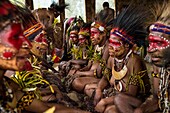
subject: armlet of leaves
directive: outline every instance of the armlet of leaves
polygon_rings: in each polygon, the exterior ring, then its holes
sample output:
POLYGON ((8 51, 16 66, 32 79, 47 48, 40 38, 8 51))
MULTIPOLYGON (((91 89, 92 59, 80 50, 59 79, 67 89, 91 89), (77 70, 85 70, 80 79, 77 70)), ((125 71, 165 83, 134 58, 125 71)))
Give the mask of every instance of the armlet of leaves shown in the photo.
POLYGON ((34 55, 33 54, 31 58, 30 56, 29 62, 31 62, 32 67, 34 68, 41 69, 37 66, 42 62, 37 60, 39 59, 34 55))
POLYGON ((147 70, 143 70, 145 71, 141 71, 135 74, 130 76, 127 83, 128 83, 126 86, 126 90, 128 90, 128 85, 132 85, 139 86, 141 91, 141 92, 145 93, 145 85, 142 78, 144 76, 147 74, 147 70))
POLYGON ((109 81, 112 75, 112 70, 108 68, 105 68, 104 72, 103 70, 103 74, 107 79, 109 81))
POLYGON ((93 57, 93 55, 95 51, 93 45, 92 47, 92 43, 90 46, 87 46, 87 50, 88 48, 87 53, 87 57, 90 61, 93 57))
POLYGON ((75 59, 79 59, 83 57, 82 55, 82 51, 79 50, 79 48, 72 47, 70 51, 70 52, 67 53, 74 55, 74 57, 75 59))
POLYGON ((44 79, 43 78, 41 75, 40 71, 36 69, 35 69, 31 71, 20 71, 22 72, 16 71, 12 78, 11 79, 19 85, 22 90, 23 91, 30 92, 28 91, 33 91, 38 98, 40 98, 40 94, 39 96, 38 91, 37 89, 39 84, 40 85, 44 84, 44 83, 49 85, 50 88, 52 93, 54 93, 54 91, 52 87, 49 83, 49 82, 44 79))
POLYGON ((92 59, 94 62, 98 62, 97 61, 101 62, 102 56, 100 53, 96 52, 95 52, 92 59))

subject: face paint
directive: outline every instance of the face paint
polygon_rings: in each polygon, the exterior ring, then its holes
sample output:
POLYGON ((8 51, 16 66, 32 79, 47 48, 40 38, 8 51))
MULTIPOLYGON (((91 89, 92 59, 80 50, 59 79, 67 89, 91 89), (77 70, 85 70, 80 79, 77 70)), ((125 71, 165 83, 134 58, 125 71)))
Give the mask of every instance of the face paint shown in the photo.
MULTIPOLYGON (((0 43, 5 46, 10 48, 11 47, 18 50, 23 46, 23 43, 28 46, 31 46, 30 42, 24 37, 21 31, 22 31, 21 24, 19 23, 13 23, 9 25, 5 28, 4 29, 0 34, 0 43)), ((2 55, 1 54, 1 58, 6 59, 10 59, 15 55, 14 51, 12 51, 9 49, 4 49, 4 51, 2 55)))
POLYGON ((76 34, 70 34, 70 40, 71 40, 73 44, 77 44, 78 42, 78 35, 76 34))
POLYGON ((22 70, 25 64, 28 60, 27 60, 29 53, 29 48, 31 47, 30 43, 23 35, 22 28, 20 23, 13 23, 8 25, 1 31, 0 32, 0 63, 1 61, 0 67, 3 69, 21 70, 22 70))
POLYGON ((85 36, 81 35, 79 35, 79 45, 84 45, 86 40, 85 36))
POLYGON ((19 50, 21 47, 23 43, 24 42, 28 42, 26 43, 30 45, 28 46, 31 46, 29 41, 24 37, 21 31, 22 31, 21 24, 17 23, 13 23, 13 24, 7 26, 0 34, 0 43, 5 45, 6 46, 13 47, 19 50))
POLYGON ((99 35, 101 33, 99 31, 95 30, 92 29, 91 32, 91 36, 94 37, 95 35, 99 35))
POLYGON ((10 47, 8 48, 1 44, 0 45, 1 50, 0 48, 0 54, 4 52, 6 50, 13 51, 11 52, 15 53, 11 59, 3 59, 1 55, 0 60, 1 64, 0 62, 0 68, 2 69, 15 70, 19 70, 19 71, 23 70, 26 62, 28 62, 28 59, 27 59, 29 56, 29 49, 16 50, 16 49, 10 47))
POLYGON ((163 53, 169 49, 170 45, 170 41, 168 40, 169 36, 170 35, 161 32, 155 31, 157 32, 153 31, 150 31, 149 37, 148 38, 149 42, 149 46, 148 51, 150 53, 151 57, 152 63, 157 66, 160 67, 164 66, 166 61, 165 60, 163 57, 163 53))
POLYGON ((154 33, 150 33, 150 34, 148 38, 149 42, 149 46, 148 50, 149 52, 152 51, 160 49, 164 49, 170 46, 170 41, 165 38, 162 36, 158 34, 154 33))
POLYGON ((120 57, 124 54, 125 50, 125 47, 124 47, 122 42, 119 37, 114 36, 116 35, 111 35, 109 39, 109 52, 110 56, 120 57))
POLYGON ((102 36, 100 35, 100 31, 96 28, 91 28, 91 36, 90 37, 93 44, 94 45, 95 45, 99 44, 102 40, 102 36))
POLYGON ((110 39, 109 40, 109 45, 115 47, 113 48, 118 48, 122 46, 123 45, 122 42, 116 40, 110 39))

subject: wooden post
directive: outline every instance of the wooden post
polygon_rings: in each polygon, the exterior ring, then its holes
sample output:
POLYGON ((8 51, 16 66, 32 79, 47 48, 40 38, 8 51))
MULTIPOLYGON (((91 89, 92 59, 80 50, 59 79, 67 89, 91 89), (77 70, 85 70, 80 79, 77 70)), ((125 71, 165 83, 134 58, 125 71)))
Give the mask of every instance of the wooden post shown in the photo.
POLYGON ((25 0, 25 3, 28 8, 29 6, 29 9, 33 10, 34 8, 33 4, 33 0, 25 0))
POLYGON ((94 20, 95 16, 95 0, 85 0, 85 6, 86 10, 85 8, 86 14, 86 22, 92 22, 94 20))
MULTIPOLYGON (((65 15, 65 11, 61 13, 60 16, 60 22, 61 32, 60 30, 61 34, 64 32, 64 23, 65 15)), ((59 2, 59 6, 61 4, 65 4, 65 0, 58 0, 59 2)), ((63 39, 63 35, 61 35, 61 39, 62 37, 61 41, 62 43, 63 39)), ((63 44, 62 45, 63 47, 63 44)))
POLYGON ((118 0, 114 0, 115 4, 115 18, 117 16, 118 12, 118 2, 117 4, 118 0))
MULTIPOLYGON (((63 22, 64 22, 65 16, 65 12, 64 12, 60 14, 60 21, 63 22)), ((59 6, 61 4, 65 4, 65 0, 58 0, 59 2, 59 6)))

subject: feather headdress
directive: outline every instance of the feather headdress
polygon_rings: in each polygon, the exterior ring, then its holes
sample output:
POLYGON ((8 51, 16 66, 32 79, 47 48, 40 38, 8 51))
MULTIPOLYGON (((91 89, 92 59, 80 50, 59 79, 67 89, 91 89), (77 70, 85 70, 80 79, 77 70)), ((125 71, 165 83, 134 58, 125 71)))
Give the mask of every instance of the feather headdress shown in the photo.
POLYGON ((143 45, 145 39, 147 34, 145 29, 145 25, 150 14, 149 10, 147 10, 147 8, 142 5, 137 5, 131 4, 119 14, 115 20, 113 24, 113 27, 111 31, 111 35, 115 35, 119 37, 126 42, 132 45, 135 43, 136 44, 139 46, 143 45))
POLYGON ((150 26, 150 30, 153 31, 161 32, 169 35, 170 37, 170 0, 163 0, 165 1, 161 2, 156 1, 154 5, 153 5, 151 9, 154 16, 154 20, 152 21, 152 25, 150 26))
POLYGON ((91 25, 91 27, 93 27, 99 29, 99 31, 104 32, 109 32, 110 31, 112 27, 111 28, 114 19, 115 18, 109 15, 104 11, 102 11, 98 13, 97 12, 96 17, 94 21, 91 25))

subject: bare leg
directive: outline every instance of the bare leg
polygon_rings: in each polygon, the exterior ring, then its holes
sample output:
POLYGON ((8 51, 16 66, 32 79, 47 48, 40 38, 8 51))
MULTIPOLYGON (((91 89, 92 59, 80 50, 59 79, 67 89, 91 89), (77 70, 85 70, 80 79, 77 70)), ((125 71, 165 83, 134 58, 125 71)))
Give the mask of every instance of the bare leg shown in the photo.
POLYGON ((135 108, 140 106, 142 102, 136 98, 122 93, 119 93, 119 94, 115 96, 115 98, 114 102, 118 109, 121 113, 133 113, 134 111, 134 106, 135 108))
POLYGON ((72 85, 73 89, 75 89, 77 91, 82 92, 83 91, 86 84, 97 83, 99 80, 93 77, 78 77, 80 78, 76 78, 73 82, 72 85))
POLYGON ((115 105, 109 105, 107 106, 106 107, 106 108, 104 112, 105 113, 118 113, 115 105))
POLYGON ((84 93, 90 97, 91 97, 94 91, 97 87, 97 83, 92 83, 94 84, 87 84, 84 89, 84 93))

